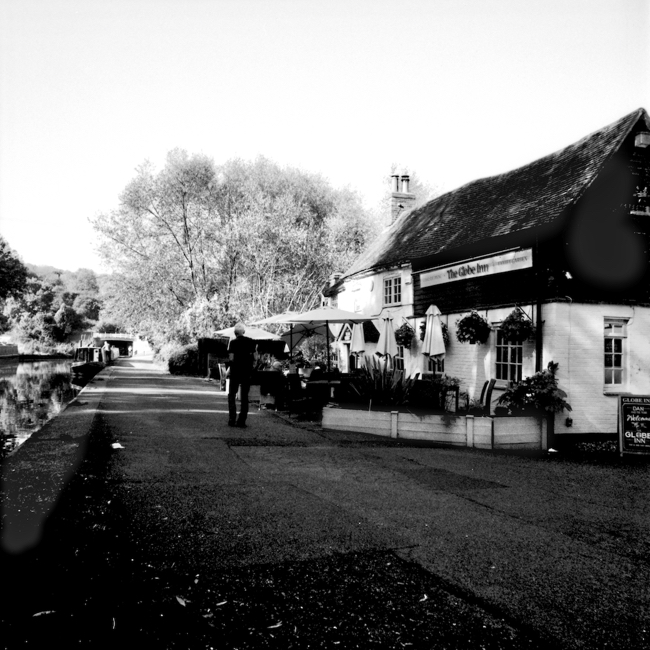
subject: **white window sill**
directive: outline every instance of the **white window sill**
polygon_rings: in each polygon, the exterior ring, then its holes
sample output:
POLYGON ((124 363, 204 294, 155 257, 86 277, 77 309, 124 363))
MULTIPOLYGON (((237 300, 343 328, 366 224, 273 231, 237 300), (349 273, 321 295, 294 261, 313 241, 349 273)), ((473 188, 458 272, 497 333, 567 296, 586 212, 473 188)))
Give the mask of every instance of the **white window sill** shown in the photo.
POLYGON ((603 387, 603 394, 606 396, 626 396, 633 394, 629 392, 622 388, 615 388, 603 387))

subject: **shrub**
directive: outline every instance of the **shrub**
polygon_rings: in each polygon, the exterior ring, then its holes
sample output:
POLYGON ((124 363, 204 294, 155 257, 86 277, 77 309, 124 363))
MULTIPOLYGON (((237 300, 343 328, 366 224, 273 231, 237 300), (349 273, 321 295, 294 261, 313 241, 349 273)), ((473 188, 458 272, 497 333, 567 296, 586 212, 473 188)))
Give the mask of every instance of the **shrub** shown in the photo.
POLYGON ((190 344, 171 353, 168 359, 168 368, 169 374, 199 376, 198 353, 198 344, 190 344))
POLYGON ((374 357, 366 356, 365 366, 359 369, 358 372, 350 382, 350 389, 353 394, 365 400, 371 400, 374 404, 383 405, 400 405, 407 402, 418 378, 419 374, 412 377, 406 377, 405 371, 393 368, 391 363, 381 362, 374 357))
POLYGON ((498 404, 507 408, 512 412, 517 413, 528 410, 535 410, 548 413, 557 413, 565 410, 572 411, 571 407, 566 401, 567 394, 558 387, 556 375, 558 364, 550 361, 546 370, 540 371, 507 389, 499 399, 498 404))
POLYGON ((452 389, 460 386, 460 379, 444 375, 433 375, 435 376, 425 378, 417 382, 410 396, 409 403, 414 406, 442 411, 446 410, 446 396, 449 389, 452 389))

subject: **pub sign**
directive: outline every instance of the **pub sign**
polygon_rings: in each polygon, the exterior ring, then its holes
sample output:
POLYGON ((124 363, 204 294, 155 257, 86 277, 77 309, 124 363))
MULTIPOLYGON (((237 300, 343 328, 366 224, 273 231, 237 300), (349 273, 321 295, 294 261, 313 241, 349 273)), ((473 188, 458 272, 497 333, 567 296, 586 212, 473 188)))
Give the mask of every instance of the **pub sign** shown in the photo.
POLYGON ((650 396, 619 396, 619 447, 621 455, 627 454, 650 454, 650 396))

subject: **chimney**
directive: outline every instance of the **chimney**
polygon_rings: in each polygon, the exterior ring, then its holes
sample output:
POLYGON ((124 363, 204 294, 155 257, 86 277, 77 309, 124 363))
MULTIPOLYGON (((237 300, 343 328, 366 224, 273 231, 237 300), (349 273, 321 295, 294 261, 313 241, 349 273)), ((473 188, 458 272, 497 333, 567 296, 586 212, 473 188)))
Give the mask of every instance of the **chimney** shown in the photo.
POLYGON ((339 272, 334 272, 336 273, 332 273, 329 279, 329 285, 330 287, 334 285, 339 281, 343 274, 339 272))
POLYGON ((416 197, 409 192, 409 176, 405 174, 401 174, 401 188, 398 188, 400 177, 397 173, 391 176, 392 185, 391 204, 391 225, 395 222, 398 217, 404 212, 412 209, 415 203, 416 197))

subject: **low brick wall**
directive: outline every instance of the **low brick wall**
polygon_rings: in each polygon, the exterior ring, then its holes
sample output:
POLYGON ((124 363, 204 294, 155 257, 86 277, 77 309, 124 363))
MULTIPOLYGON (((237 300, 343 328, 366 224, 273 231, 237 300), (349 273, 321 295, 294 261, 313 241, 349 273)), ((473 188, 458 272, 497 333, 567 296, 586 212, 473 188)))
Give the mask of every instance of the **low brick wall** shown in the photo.
POLYGON ((330 430, 355 431, 388 437, 423 441, 453 446, 487 449, 548 450, 546 419, 538 417, 484 417, 445 415, 424 415, 420 416, 410 413, 371 411, 334 408, 323 408, 322 428, 330 430))

